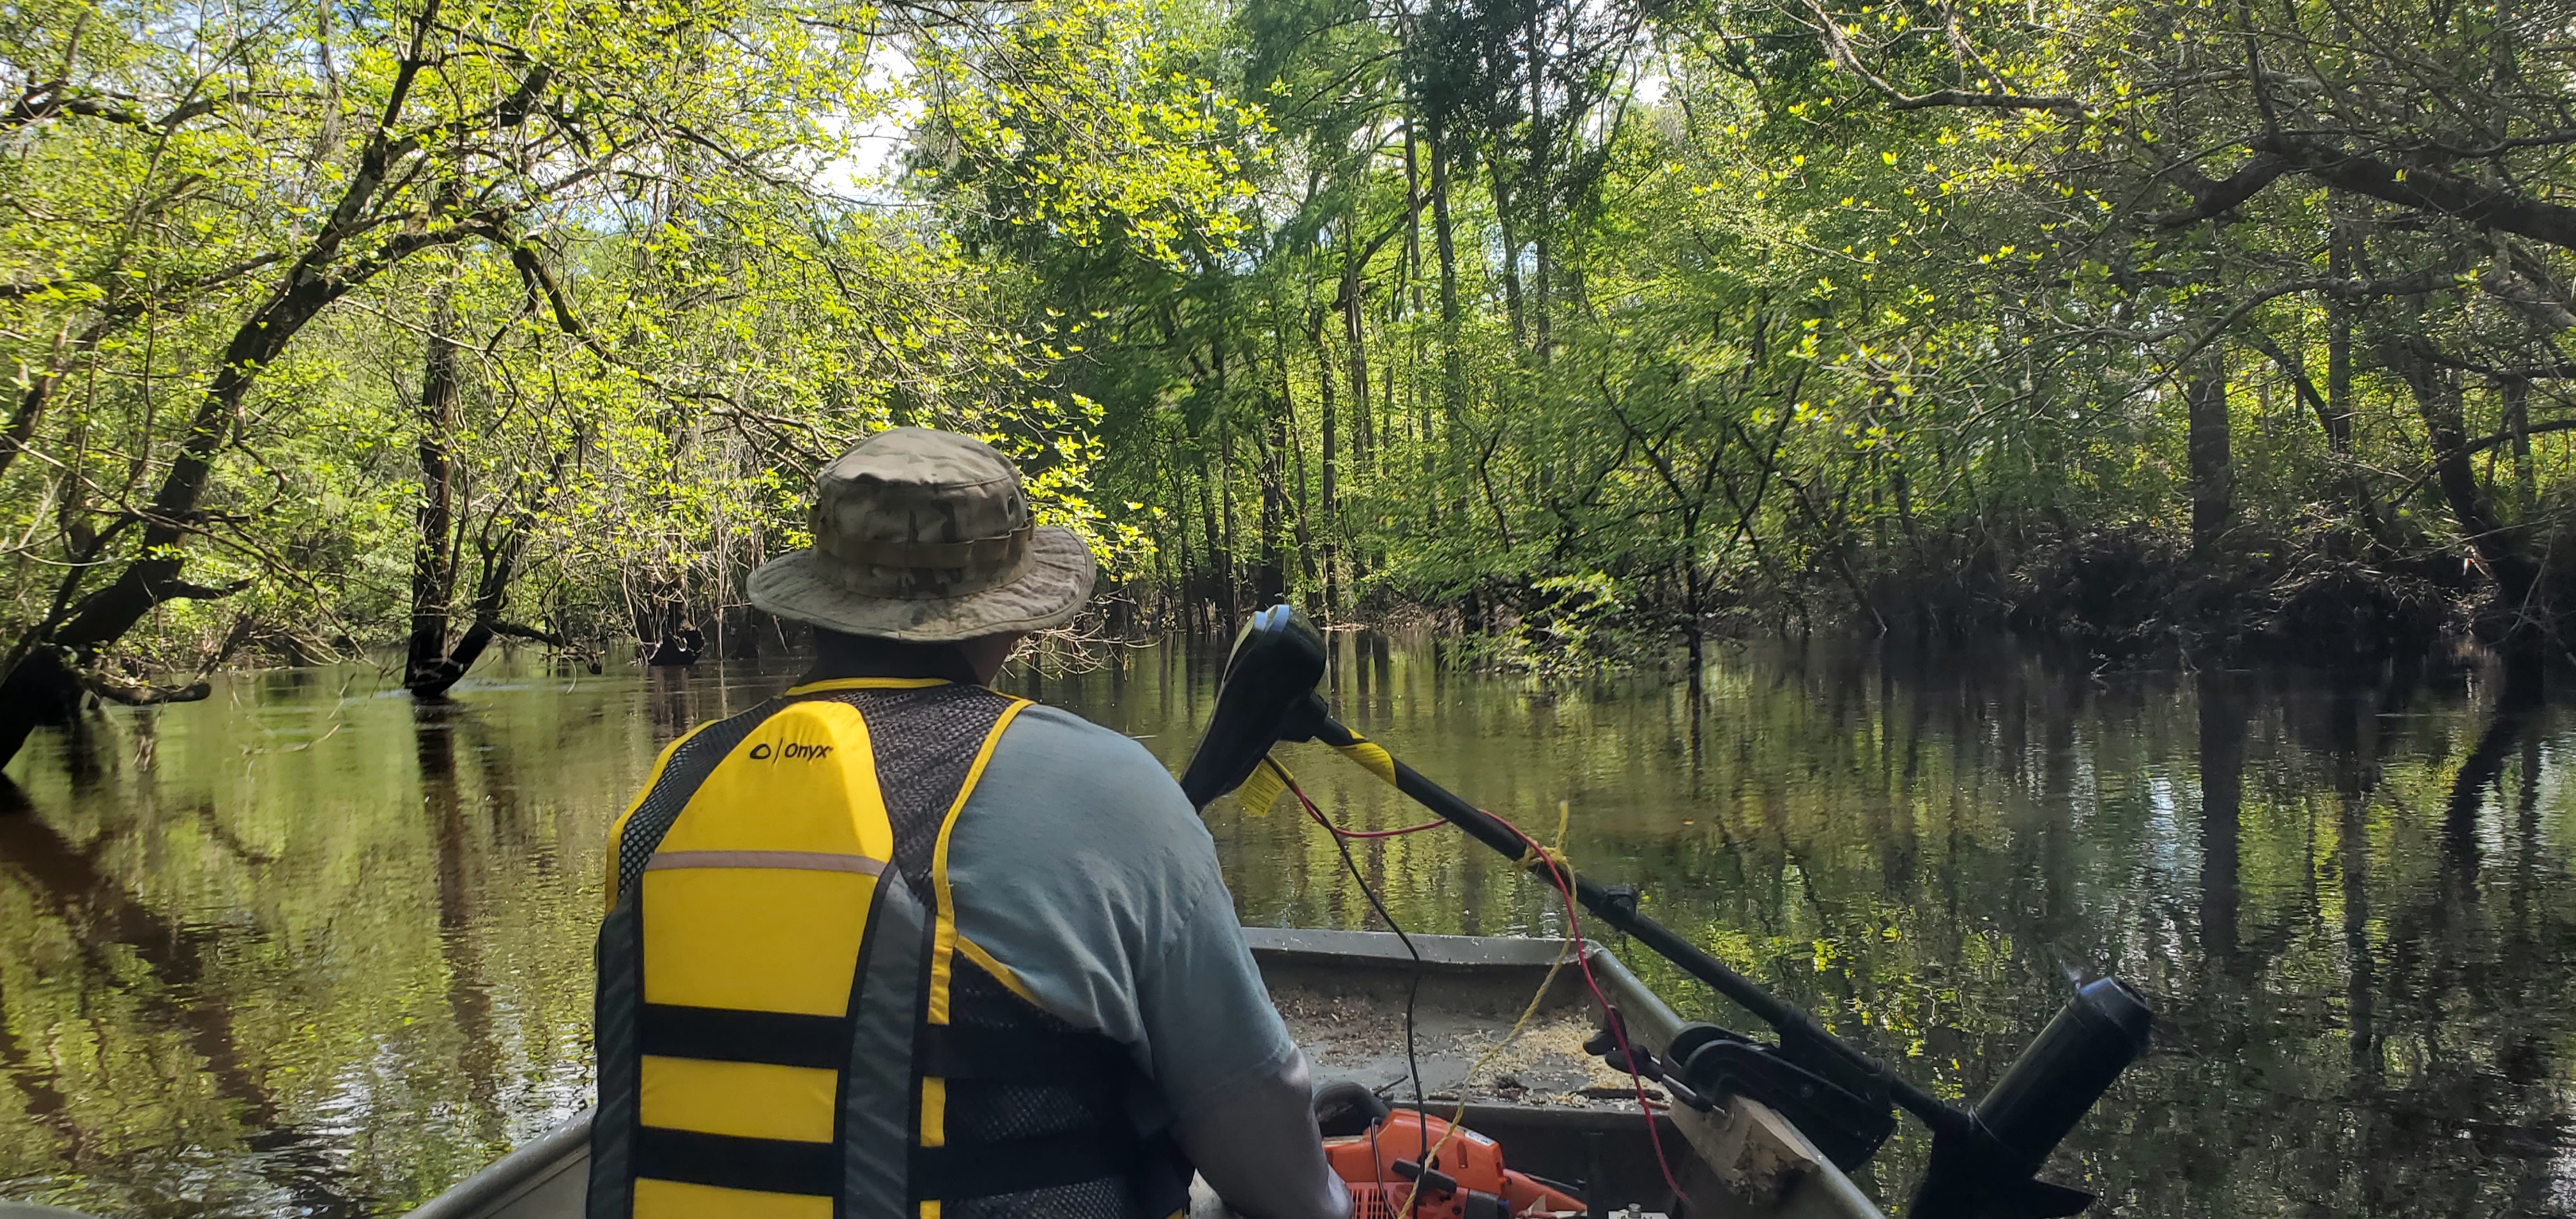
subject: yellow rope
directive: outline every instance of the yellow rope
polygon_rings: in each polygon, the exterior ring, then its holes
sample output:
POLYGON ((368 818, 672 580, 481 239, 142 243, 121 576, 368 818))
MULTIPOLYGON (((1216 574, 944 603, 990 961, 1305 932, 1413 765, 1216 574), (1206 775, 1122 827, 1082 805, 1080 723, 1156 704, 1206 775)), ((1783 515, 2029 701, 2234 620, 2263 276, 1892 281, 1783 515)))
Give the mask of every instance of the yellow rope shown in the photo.
MULTIPOLYGON (((1424 1156, 1422 1166, 1426 1174, 1432 1163, 1457 1135, 1464 1115, 1466 1090, 1492 1060, 1516 1041, 1545 999, 1563 965, 1581 949, 1569 922, 1560 950, 1530 1001, 1503 1039, 1491 1047, 1472 1065, 1459 1084, 1460 1098, 1449 1119, 1449 1128, 1424 1156)), ((1570 817, 1570 802, 1560 800, 1555 845, 1546 848, 1547 854, 1561 861, 1570 817)), ((1397 1217, 1411 1216, 1421 1189, 1422 1177, 1416 1176, 1401 1208, 1396 1211, 1397 1217)))

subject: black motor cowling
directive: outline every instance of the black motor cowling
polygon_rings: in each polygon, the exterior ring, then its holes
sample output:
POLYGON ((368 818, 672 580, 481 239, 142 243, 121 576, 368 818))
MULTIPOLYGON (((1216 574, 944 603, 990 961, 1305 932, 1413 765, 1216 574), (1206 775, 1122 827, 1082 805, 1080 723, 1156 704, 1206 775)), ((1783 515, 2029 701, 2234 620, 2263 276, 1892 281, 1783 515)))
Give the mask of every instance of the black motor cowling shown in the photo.
POLYGON ((1236 638, 1220 683, 1216 708, 1179 782, 1195 808, 1203 808, 1242 784, 1283 735, 1301 737, 1310 730, 1296 722, 1296 712, 1321 709, 1314 692, 1324 673, 1327 659, 1323 637, 1303 616, 1284 603, 1256 612, 1236 638))

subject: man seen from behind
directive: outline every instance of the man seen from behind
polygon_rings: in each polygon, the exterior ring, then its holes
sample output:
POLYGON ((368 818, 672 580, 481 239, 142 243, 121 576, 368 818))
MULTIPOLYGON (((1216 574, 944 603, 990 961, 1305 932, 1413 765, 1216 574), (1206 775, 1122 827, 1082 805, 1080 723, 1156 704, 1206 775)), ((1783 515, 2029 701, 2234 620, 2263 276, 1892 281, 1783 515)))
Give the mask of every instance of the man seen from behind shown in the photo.
POLYGON ((1077 615, 1096 574, 1088 547, 1067 529, 1036 526, 1015 468, 986 444, 944 431, 903 427, 871 435, 816 476, 812 546, 763 565, 749 582, 756 607, 813 626, 820 661, 802 682, 747 712, 700 727, 672 745, 611 835, 610 909, 598 941, 598 1092, 588 1204, 591 1219, 1162 1219, 1183 1208, 1193 1167, 1235 1211, 1262 1219, 1345 1219, 1351 1204, 1321 1155, 1306 1069, 1250 961, 1207 832, 1171 777, 1136 743, 1078 718, 988 689, 1018 639, 1077 615))

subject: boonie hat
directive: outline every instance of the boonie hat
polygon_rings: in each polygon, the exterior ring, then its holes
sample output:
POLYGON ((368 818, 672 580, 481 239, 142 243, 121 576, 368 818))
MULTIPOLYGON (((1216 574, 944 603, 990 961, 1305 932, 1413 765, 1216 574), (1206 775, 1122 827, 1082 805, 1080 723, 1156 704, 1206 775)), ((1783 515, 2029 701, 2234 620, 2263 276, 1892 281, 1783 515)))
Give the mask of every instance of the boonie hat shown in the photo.
POLYGON ((935 429, 902 426, 870 435, 817 473, 811 518, 813 546, 767 562, 753 572, 747 587, 751 604, 771 614, 850 634, 916 642, 944 642, 1062 625, 1080 612, 1094 584, 1096 565, 1088 546, 1069 529, 1036 525, 1016 467, 993 448, 971 437, 935 429))

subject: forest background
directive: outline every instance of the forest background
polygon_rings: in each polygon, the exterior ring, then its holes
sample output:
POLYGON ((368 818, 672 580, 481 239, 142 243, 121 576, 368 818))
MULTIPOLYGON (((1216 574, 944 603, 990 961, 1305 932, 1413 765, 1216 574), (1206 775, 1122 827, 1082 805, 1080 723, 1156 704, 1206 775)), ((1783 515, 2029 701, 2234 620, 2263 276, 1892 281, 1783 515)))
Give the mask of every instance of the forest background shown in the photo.
POLYGON ((917 422, 983 434, 1023 464, 1043 515, 1090 537, 1107 573, 1101 631, 1210 630, 1281 596, 1337 621, 1431 612, 1497 663, 1582 664, 1652 654, 1737 629, 2048 630, 2114 656, 2179 649, 2363 662, 2473 639, 2527 668, 2562 655, 2576 572, 2556 560, 2571 525, 2576 243, 2573 0, 1254 0, 694 0, 0 0, 0 512, 9 594, 0 605, 0 757, 89 698, 185 699, 224 662, 323 659, 401 640, 407 685, 436 697, 499 638, 593 658, 635 647, 666 660, 786 641, 742 600, 749 569, 801 542, 810 471, 868 430, 917 422))

